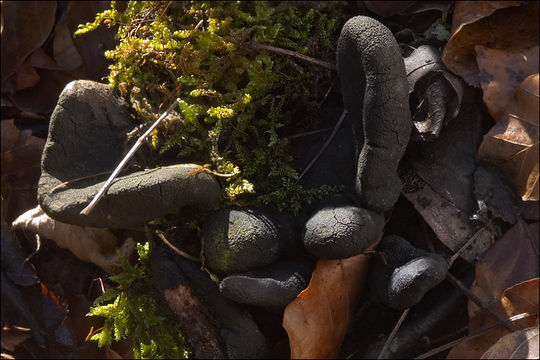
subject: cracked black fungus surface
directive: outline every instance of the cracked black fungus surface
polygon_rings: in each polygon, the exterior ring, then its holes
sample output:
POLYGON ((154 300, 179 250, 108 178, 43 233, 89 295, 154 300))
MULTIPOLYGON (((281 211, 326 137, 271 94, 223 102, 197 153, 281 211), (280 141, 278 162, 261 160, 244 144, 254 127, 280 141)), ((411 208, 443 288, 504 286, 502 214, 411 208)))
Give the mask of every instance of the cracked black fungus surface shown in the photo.
POLYGON ((51 123, 42 158, 42 173, 38 186, 38 198, 40 206, 53 219, 74 225, 97 227, 122 228, 138 226, 151 219, 171 213, 188 205, 201 209, 210 210, 218 206, 221 189, 218 183, 211 175, 202 172, 192 175, 188 173, 197 168, 197 164, 182 164, 135 172, 116 179, 104 196, 89 215, 81 216, 80 211, 85 208, 101 188, 108 176, 91 176, 107 171, 112 171, 122 159, 121 149, 122 139, 132 126, 127 106, 123 100, 114 94, 110 86, 91 81, 80 80, 69 83, 62 93, 51 118, 51 123), (65 186, 52 190, 64 182, 71 182, 65 186), (89 177, 81 180, 72 181, 84 177, 89 177))
POLYGON ((377 250, 383 254, 385 261, 377 257, 370 275, 372 279, 371 283, 374 284, 375 296, 382 302, 392 308, 402 310, 418 303, 428 291, 444 280, 448 271, 448 263, 441 255, 427 252, 422 249, 416 248, 406 240, 396 235, 388 235, 383 238, 377 250))
POLYGON ((374 243, 381 232, 384 224, 384 217, 369 210, 350 205, 346 206, 326 207, 317 212, 306 222, 303 239, 304 245, 308 251, 320 258, 328 258, 333 259, 344 258, 357 255, 374 243))
POLYGON ((408 96, 408 86, 403 59, 398 45, 392 34, 384 25, 369 17, 357 16, 347 21, 342 30, 337 47, 337 65, 345 107, 349 113, 358 143, 363 145, 358 156, 356 182, 355 186, 357 195, 363 206, 376 212, 380 213, 391 208, 399 197, 401 184, 396 172, 400 160, 407 146, 412 126, 410 115, 408 96))

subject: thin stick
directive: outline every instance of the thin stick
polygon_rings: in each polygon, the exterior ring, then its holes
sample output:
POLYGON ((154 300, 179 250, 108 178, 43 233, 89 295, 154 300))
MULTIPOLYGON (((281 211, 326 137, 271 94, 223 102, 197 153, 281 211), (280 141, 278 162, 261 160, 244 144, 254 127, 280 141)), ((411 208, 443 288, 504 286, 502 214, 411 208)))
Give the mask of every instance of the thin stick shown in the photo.
POLYGON ((331 91, 335 85, 337 81, 336 80, 338 79, 334 78, 331 85, 330 86, 326 92, 322 99, 318 104, 316 111, 318 111, 329 95, 331 91))
POLYGON ((101 172, 99 173, 81 177, 66 181, 54 187, 51 191, 52 192, 65 186, 71 183, 99 176, 109 174, 113 171, 104 171, 106 172, 101 172))
POLYGON ((289 50, 277 47, 272 46, 270 45, 260 44, 252 40, 249 45, 250 48, 256 50, 265 50, 272 51, 278 53, 295 57, 315 64, 326 68, 334 71, 338 71, 335 65, 328 62, 324 61, 314 58, 289 50))
POLYGON ((539 254, 538 250, 533 241, 534 237, 529 228, 523 219, 522 216, 518 216, 518 221, 525 230, 526 234, 527 232, 529 242, 537 257, 539 256, 539 254))
POLYGON ((180 255, 186 258, 195 262, 201 263, 201 259, 195 257, 179 249, 169 242, 162 233, 158 232, 156 232, 157 236, 168 246, 174 251, 180 255))
MULTIPOLYGON (((452 348, 462 342, 467 341, 485 334, 499 327, 500 325, 496 324, 485 328, 471 335, 465 336, 433 349, 415 358, 416 359, 424 359, 430 357, 448 349, 452 348)), ((525 313, 519 314, 511 317, 507 320, 513 322, 525 318, 533 316, 538 316, 539 313, 531 313, 533 314, 525 313)))
MULTIPOLYGON (((477 237, 480 232, 481 231, 485 229, 485 227, 481 227, 469 240, 467 240, 465 244, 460 247, 452 256, 449 261, 449 265, 452 266, 452 265, 455 261, 461 254, 477 237)), ((487 225, 491 224, 492 221, 490 220, 487 225)))
POLYGON ((292 135, 286 137, 286 139, 292 139, 306 136, 313 135, 325 132, 327 132, 333 129, 332 127, 328 128, 327 128, 316 130, 300 133, 292 135))
POLYGON ((312 160, 301 173, 298 179, 299 180, 302 178, 313 165, 324 151, 329 144, 335 136, 341 125, 348 111, 344 110, 340 118, 329 137, 321 149, 312 160))
POLYGON ((111 185, 113 181, 134 154, 143 143, 144 141, 150 134, 159 124, 162 120, 166 118, 170 113, 177 105, 180 100, 181 99, 177 98, 175 100, 167 109, 154 123, 136 142, 117 167, 100 190, 88 206, 83 209, 80 213, 81 215, 85 215, 89 214, 101 198, 111 185))
POLYGON ((502 326, 506 329, 511 332, 518 331, 518 330, 513 324, 509 322, 494 311, 486 305, 485 306, 484 302, 468 289, 456 278, 452 274, 448 273, 446 277, 450 282, 460 290, 472 301, 491 316, 502 326))
POLYGON ((383 359, 386 354, 387 351, 397 332, 401 326, 406 317, 410 310, 410 308, 406 308, 402 313, 392 331, 385 342, 381 351, 379 354, 378 359, 383 359))

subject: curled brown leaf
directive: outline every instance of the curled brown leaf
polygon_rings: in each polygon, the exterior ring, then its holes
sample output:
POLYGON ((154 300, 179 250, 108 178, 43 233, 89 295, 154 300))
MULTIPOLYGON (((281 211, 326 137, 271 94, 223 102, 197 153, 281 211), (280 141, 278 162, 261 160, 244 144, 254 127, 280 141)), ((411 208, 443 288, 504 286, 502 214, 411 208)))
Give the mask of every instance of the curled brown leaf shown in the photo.
MULTIPOLYGON (((368 269, 369 257, 363 253, 349 258, 337 260, 320 259, 317 264, 308 287, 298 295, 296 299, 287 306, 284 313, 283 326, 287 332, 289 338, 291 358, 337 358, 349 321, 350 315, 363 288, 368 269)), ((367 250, 374 250, 379 243, 379 239, 367 250)))

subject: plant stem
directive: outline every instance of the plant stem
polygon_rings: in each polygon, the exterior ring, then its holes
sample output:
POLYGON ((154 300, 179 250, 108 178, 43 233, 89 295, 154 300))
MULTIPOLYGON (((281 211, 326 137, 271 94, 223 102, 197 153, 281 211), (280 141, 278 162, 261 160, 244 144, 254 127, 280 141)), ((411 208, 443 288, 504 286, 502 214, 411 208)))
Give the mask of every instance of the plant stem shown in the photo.
POLYGON ((270 45, 260 44, 252 40, 249 44, 249 48, 256 50, 266 50, 278 53, 295 57, 315 64, 326 68, 334 71, 338 71, 335 65, 328 62, 313 58, 303 54, 286 49, 275 47, 270 45))
POLYGON ((398 330, 401 326, 406 317, 410 310, 410 308, 406 308, 402 313, 396 324, 392 330, 392 331, 385 342, 380 353, 378 357, 378 359, 384 359, 388 350, 388 349, 398 330))
MULTIPOLYGON (((462 342, 467 341, 487 333, 498 328, 500 326, 497 324, 495 324, 478 331, 473 334, 466 336, 460 338, 448 343, 433 349, 415 358, 416 359, 423 359, 427 358, 454 347, 462 342)), ((513 322, 525 318, 533 316, 538 316, 538 313, 531 313, 533 314, 526 313, 522 313, 511 317, 506 320, 513 322)))
POLYGON ((348 111, 344 110, 340 118, 334 128, 328 139, 326 141, 320 150, 306 167, 299 176, 298 181, 304 176, 322 154, 327 147, 335 136, 341 125, 348 111))
POLYGON ((477 296, 468 289, 456 278, 452 274, 448 273, 446 277, 449 282, 463 292, 469 299, 495 319, 499 324, 510 332, 518 331, 518 329, 510 322, 503 318, 488 306, 477 296))

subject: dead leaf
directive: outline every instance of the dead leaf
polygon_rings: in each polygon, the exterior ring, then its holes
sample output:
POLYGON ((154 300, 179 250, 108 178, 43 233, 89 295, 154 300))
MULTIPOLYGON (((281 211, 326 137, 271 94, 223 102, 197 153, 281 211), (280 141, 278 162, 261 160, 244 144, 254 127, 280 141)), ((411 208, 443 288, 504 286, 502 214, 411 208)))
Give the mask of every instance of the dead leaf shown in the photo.
POLYGON ((523 201, 539 201, 539 186, 538 182, 539 172, 539 159, 538 155, 539 137, 539 73, 528 77, 517 87, 514 98, 508 106, 501 121, 497 122, 493 128, 485 135, 478 152, 479 159, 486 159, 498 165, 513 181, 523 201))
POLYGON ((417 1, 413 6, 407 9, 407 14, 416 14, 433 10, 441 11, 441 23, 445 23, 447 18, 448 12, 452 6, 453 1, 428 1, 430 2, 422 1, 417 1))
POLYGON ((410 8, 415 5, 419 1, 364 1, 364 3, 369 10, 381 16, 385 17, 389 17, 393 15, 402 14, 406 12, 410 8))
POLYGON ((39 82, 40 77, 36 70, 31 64, 31 55, 19 66, 15 74, 15 80, 16 84, 15 91, 25 89, 33 86, 39 82))
POLYGON ((471 219, 478 207, 473 191, 474 187, 474 174, 477 168, 477 149, 484 133, 480 121, 476 120, 482 115, 478 105, 479 97, 477 92, 473 92, 466 86, 461 110, 457 117, 451 121, 437 139, 431 142, 422 142, 410 143, 405 159, 410 168, 403 166, 400 170, 403 185, 402 192, 433 230, 441 242, 455 253, 468 241, 474 237, 470 251, 461 252, 462 257, 473 264, 477 258, 492 245, 494 239, 493 230, 476 221, 471 219))
POLYGON ((539 359, 539 329, 537 325, 536 327, 530 327, 526 329, 506 335, 500 339, 482 355, 481 359, 539 359))
POLYGON ((414 127, 411 136, 413 140, 420 140, 429 141, 438 137, 442 127, 457 116, 461 107, 463 92, 463 84, 459 78, 447 71, 441 59, 440 51, 431 46, 422 45, 415 50, 404 60, 409 86, 409 93, 414 92, 412 99, 418 103, 413 112, 413 121, 414 127))
POLYGON ((27 256, 20 247, 17 239, 12 232, 9 231, 9 227, 7 223, 3 222, 1 224, 1 249, 0 256, 2 267, 2 272, 17 285, 26 286, 30 286, 39 283, 35 268, 30 262, 26 260, 27 256))
POLYGON ((422 188, 416 191, 408 192, 403 192, 404 196, 408 199, 426 222, 434 232, 439 240, 447 247, 455 253, 468 241, 472 238, 475 238, 470 245, 460 253, 461 257, 472 264, 493 244, 494 240, 493 232, 488 228, 484 226, 480 227, 473 227, 470 220, 470 216, 457 207, 451 202, 434 190, 429 184, 425 184, 422 188))
MULTIPOLYGON (((113 31, 105 26, 101 26, 95 30, 80 36, 73 38, 73 34, 77 29, 79 24, 84 24, 88 22, 93 22, 96 14, 110 8, 110 1, 70 1, 67 6, 66 15, 66 24, 73 39, 74 44, 83 61, 88 79, 99 81, 103 77, 108 75, 108 62, 104 56, 104 52, 114 48, 113 31)), ((118 3, 117 8, 121 7, 124 4, 118 3)))
MULTIPOLYGON (((508 317, 514 316, 514 315, 526 312, 527 313, 534 313, 538 311, 539 303, 539 298, 538 294, 539 286, 539 279, 535 278, 527 281, 521 282, 505 290, 501 299, 501 303, 508 317)), ((534 323, 534 319, 528 319, 531 321, 534 323)))
POLYGON ((510 51, 530 48, 538 44, 538 2, 506 1, 491 1, 487 2, 469 1, 460 1, 455 3, 455 8, 452 21, 452 34, 443 51, 443 61, 450 70, 461 77, 469 84, 476 87, 480 87, 479 71, 477 63, 475 47, 479 45, 489 48, 510 51))
POLYGON ((16 346, 20 344, 32 336, 30 328, 26 328, 17 326, 3 326, 1 333, 1 344, 2 348, 12 352, 14 351, 16 346))
POLYGON ((527 224, 520 220, 507 231, 484 255, 480 261, 476 264, 476 277, 471 289, 475 293, 488 304, 494 303, 501 298, 505 290, 518 283, 538 277, 539 223, 527 224))
POLYGON ((513 50, 506 50, 492 49, 479 45, 475 47, 477 61, 479 70, 479 78, 483 93, 483 99, 488 111, 495 121, 499 121, 504 119, 504 111, 507 107, 514 96, 516 88, 527 76, 538 73, 539 69, 539 45, 529 48, 513 50))
POLYGON ((60 94, 66 84, 75 79, 74 75, 59 67, 53 59, 48 56, 42 48, 35 50, 29 58, 29 63, 35 70, 39 76, 39 80, 34 86, 17 91, 13 94, 8 94, 9 98, 15 107, 22 111, 46 114, 52 112, 60 94))
MULTIPOLYGON (((335 260, 319 259, 308 287, 298 295, 296 299, 287 306, 284 312, 283 326, 287 332, 291 350, 290 354, 291 358, 336 358, 338 354, 352 313, 357 300, 363 288, 368 269, 369 259, 367 255, 362 254, 346 259, 335 260)), ((380 241, 381 237, 367 250, 374 250, 380 241)))
POLYGON ((125 257, 129 257, 133 251, 135 246, 135 241, 131 238, 126 239, 122 245, 114 234, 108 229, 102 228, 82 227, 64 223, 55 220, 46 215, 38 205, 37 207, 28 211, 17 218, 12 225, 14 229, 21 229, 37 233, 40 237, 49 239, 54 241, 59 247, 68 249, 81 260, 91 262, 102 268, 110 274, 117 273, 120 269, 118 258, 115 248, 121 245, 120 251, 125 257))
MULTIPOLYGON (((470 290, 502 317, 506 318, 523 313, 538 312, 538 275, 539 223, 525 224, 521 219, 509 230, 486 252, 481 260, 476 264, 476 278, 470 290)), ((506 329, 499 327, 483 335, 461 343, 452 349, 448 355, 449 359, 466 358, 478 358, 500 338, 509 333, 506 329)), ((495 324, 495 320, 470 300, 468 305, 469 321, 469 333, 472 334, 495 324)), ((512 323, 520 330, 534 325, 538 316, 521 319, 512 323)))
POLYGON ((83 66, 83 61, 77 49, 74 44, 72 36, 66 23, 66 12, 64 12, 58 21, 55 26, 55 34, 53 42, 53 46, 54 60, 60 67, 69 72, 72 72, 83 66))
POLYGON ((9 90, 4 88, 4 83, 17 69, 28 56, 38 48, 41 47, 48 37, 53 27, 55 21, 56 1, 34 1, 20 2, 4 1, 1 4, 2 24, 1 65, 2 91, 9 90))
POLYGON ((1 142, 2 146, 0 154, 1 166, 2 220, 9 224, 21 213, 33 207, 37 204, 37 185, 41 171, 40 167, 41 161, 41 155, 45 140, 31 135, 31 130, 20 131, 14 124, 14 119, 1 120, 1 142))

